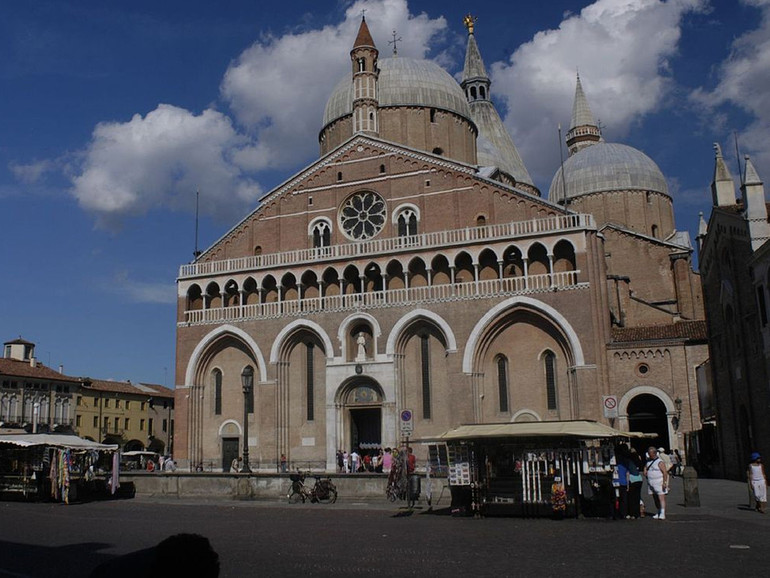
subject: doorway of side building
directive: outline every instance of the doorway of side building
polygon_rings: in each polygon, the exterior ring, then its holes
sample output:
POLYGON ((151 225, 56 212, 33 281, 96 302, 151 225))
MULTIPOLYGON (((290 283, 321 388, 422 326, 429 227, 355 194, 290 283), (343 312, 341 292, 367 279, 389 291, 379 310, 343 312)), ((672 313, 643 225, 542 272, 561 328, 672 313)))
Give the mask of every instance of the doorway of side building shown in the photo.
POLYGON ((655 437, 631 440, 632 445, 642 455, 651 444, 657 447, 664 447, 667 451, 671 451, 667 414, 665 404, 657 396, 650 394, 641 394, 636 396, 628 403, 627 412, 630 431, 641 432, 658 435, 655 437))
POLYGON ((233 459, 239 458, 239 452, 240 438, 222 438, 222 472, 229 472, 233 459))

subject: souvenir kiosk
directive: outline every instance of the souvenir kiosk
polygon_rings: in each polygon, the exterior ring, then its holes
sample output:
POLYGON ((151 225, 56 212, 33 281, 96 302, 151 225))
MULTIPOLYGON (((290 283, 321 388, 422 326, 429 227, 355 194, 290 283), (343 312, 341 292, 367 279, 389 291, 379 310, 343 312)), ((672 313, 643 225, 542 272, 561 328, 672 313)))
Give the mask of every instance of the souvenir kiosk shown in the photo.
POLYGON ((114 494, 118 484, 118 445, 102 444, 73 435, 57 434, 0 434, 0 496, 4 499, 52 499, 66 503, 77 498, 79 494, 114 494))
POLYGON ((633 437, 645 437, 641 433, 623 432, 593 421, 562 421, 464 425, 446 432, 437 438, 423 441, 447 445, 448 481, 452 496, 452 513, 458 515, 491 516, 602 516, 609 513, 614 497, 612 478, 615 463, 614 446, 633 437))

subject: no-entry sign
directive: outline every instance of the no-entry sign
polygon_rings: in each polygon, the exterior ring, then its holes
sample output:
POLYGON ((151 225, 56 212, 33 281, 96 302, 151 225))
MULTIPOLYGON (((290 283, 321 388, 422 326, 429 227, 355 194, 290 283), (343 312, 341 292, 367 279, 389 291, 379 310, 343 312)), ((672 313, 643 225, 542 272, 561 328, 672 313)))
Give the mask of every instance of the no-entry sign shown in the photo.
POLYGON ((603 396, 603 410, 605 418, 618 418, 618 401, 617 396, 603 396))

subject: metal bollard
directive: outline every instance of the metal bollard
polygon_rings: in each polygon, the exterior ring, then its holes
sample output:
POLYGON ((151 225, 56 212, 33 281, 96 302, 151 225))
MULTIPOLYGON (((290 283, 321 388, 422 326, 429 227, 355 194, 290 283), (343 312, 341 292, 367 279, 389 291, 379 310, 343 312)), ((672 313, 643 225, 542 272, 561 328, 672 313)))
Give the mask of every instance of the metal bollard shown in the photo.
POLYGON ((692 466, 684 466, 682 474, 684 493, 684 503, 685 507, 700 507, 700 503, 697 472, 692 466))

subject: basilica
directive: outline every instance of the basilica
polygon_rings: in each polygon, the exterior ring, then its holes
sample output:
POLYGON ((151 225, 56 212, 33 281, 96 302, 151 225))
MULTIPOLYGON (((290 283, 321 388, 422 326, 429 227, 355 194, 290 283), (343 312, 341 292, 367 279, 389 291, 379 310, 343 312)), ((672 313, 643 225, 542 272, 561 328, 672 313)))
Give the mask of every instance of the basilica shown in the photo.
MULTIPOLYGON (((275 471, 283 458, 293 467, 335 470, 337 450, 369 452, 410 439, 430 438, 460 424, 591 419, 622 429, 655 433, 660 445, 686 453, 692 433, 702 429, 697 376, 709 357, 699 276, 693 272, 690 235, 675 228, 672 196, 657 164, 638 149, 604 140, 578 77, 567 143, 568 156, 556 170, 549 191, 538 190, 493 103, 490 81, 477 43, 473 18, 466 17, 467 47, 461 82, 434 62, 380 53, 364 19, 350 46, 350 70, 331 92, 319 127, 320 158, 263 196, 257 207, 192 262, 181 267, 178 282, 175 457, 182 468, 208 464, 227 470, 234 457, 247 455, 252 470, 275 471)), ((418 444, 414 452, 423 460, 426 450, 418 444)))

